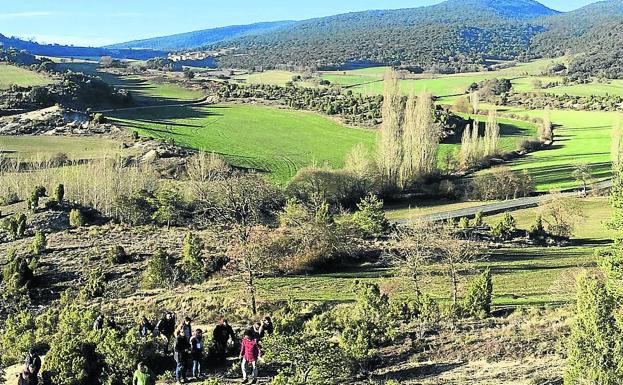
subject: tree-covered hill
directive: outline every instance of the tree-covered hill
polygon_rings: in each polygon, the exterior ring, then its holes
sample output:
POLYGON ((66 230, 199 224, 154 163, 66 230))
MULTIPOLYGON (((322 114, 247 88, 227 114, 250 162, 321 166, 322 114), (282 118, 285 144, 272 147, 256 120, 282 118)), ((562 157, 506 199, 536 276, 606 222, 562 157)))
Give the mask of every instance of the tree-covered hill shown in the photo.
POLYGON ((531 40, 536 35, 545 31, 542 25, 536 24, 533 20, 558 13, 533 0, 449 0, 433 6, 407 9, 365 11, 303 21, 271 33, 248 36, 222 43, 217 47, 237 47, 232 54, 220 59, 223 66, 245 67, 287 64, 322 67, 339 66, 352 61, 362 61, 383 64, 404 64, 428 67, 441 62, 442 72, 475 69, 472 65, 482 63, 485 58, 509 59, 528 55, 531 40))
POLYGON ((211 44, 222 42, 231 39, 253 34, 272 32, 280 28, 291 25, 296 22, 290 21, 278 21, 276 22, 267 22, 244 25, 229 26, 220 28, 202 30, 160 37, 138 40, 110 45, 106 48, 117 49, 149 49, 170 51, 191 49, 211 44))

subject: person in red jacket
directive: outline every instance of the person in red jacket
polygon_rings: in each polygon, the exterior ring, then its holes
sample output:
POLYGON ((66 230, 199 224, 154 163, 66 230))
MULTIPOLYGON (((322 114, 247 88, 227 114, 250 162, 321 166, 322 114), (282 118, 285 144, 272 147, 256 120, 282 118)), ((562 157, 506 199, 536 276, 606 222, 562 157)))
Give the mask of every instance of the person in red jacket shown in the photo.
POLYGON ((253 378, 250 384, 256 384, 258 373, 257 361, 262 354, 259 343, 252 330, 247 330, 242 341, 240 354, 240 358, 242 359, 241 365, 243 377, 243 384, 248 383, 247 368, 247 364, 251 364, 253 369, 253 378))

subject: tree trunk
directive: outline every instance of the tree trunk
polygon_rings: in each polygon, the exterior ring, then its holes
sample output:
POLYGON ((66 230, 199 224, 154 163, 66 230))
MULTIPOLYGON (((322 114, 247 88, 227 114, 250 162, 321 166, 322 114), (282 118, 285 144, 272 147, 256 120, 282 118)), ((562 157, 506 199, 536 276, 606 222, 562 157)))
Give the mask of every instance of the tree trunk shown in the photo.
POLYGON ((253 315, 256 316, 257 314, 256 291, 254 283, 254 277, 253 273, 250 269, 248 272, 247 284, 250 296, 253 315))
POLYGON ((457 301, 458 287, 458 278, 456 272, 456 271, 453 270, 451 273, 452 283, 452 300, 454 305, 456 305, 457 301))

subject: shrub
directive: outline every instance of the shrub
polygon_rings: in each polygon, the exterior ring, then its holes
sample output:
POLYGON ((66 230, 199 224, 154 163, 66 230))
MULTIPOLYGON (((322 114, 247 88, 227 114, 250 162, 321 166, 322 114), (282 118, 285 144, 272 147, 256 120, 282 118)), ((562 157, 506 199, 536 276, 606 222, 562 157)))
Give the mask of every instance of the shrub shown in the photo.
POLYGON ((103 114, 99 113, 96 113, 93 117, 92 121, 97 124, 100 124, 105 123, 106 120, 103 114))
POLYGON ((9 249, 7 257, 7 262, 2 273, 3 283, 8 293, 17 293, 23 290, 31 287, 34 279, 34 269, 37 261, 29 257, 18 255, 14 249, 9 249))
POLYGON ((168 187, 157 190, 153 198, 150 203, 155 208, 155 212, 152 214, 152 218, 156 224, 169 227, 173 225, 174 226, 183 225, 183 220, 187 212, 186 206, 182 197, 178 191, 172 187, 168 187))
POLYGON ((26 216, 22 213, 16 213, 13 217, 7 218, 3 221, 3 226, 5 229, 11 236, 15 240, 19 239, 24 236, 27 224, 26 221, 26 216))
POLYGON ((459 229, 461 229, 465 230, 470 228, 470 222, 469 218, 465 217, 461 217, 458 225, 459 229))
POLYGON ((55 201, 59 203, 63 202, 65 193, 65 189, 63 184, 58 184, 55 189, 53 197, 55 201))
POLYGON ((145 225, 151 222, 156 209, 152 204, 154 197, 148 191, 140 190, 128 196, 123 195, 117 198, 114 205, 116 213, 115 217, 121 221, 121 222, 135 226, 145 225))
POLYGON ((69 220, 70 226, 73 228, 79 228, 84 226, 85 225, 85 221, 84 217, 82 213, 79 209, 73 209, 70 211, 69 220))
POLYGON ((28 209, 34 212, 38 209, 39 203, 40 198, 44 196, 45 196, 46 192, 45 188, 41 186, 36 186, 33 191, 28 201, 28 209))
POLYGON ((175 260, 163 250, 158 250, 148 261, 146 270, 143 272, 142 281, 143 287, 151 289, 156 288, 163 288, 170 287, 176 282, 175 260))
POLYGON ((577 290, 577 300, 574 313, 577 317, 571 327, 571 334, 566 344, 567 352, 567 366, 564 377, 567 385, 591 384, 607 384, 612 385, 619 384, 623 374, 623 346, 620 342, 623 337, 620 324, 620 317, 618 301, 616 297, 603 280, 597 277, 584 275, 578 279, 577 290))
POLYGON ((474 227, 479 228, 484 226, 484 224, 483 213, 480 211, 478 211, 475 216, 474 221, 474 227))
POLYGON ((185 235, 183 242, 181 265, 185 275, 190 281, 196 282, 205 278, 203 258, 204 242, 199 236, 191 232, 185 235))
POLYGON ((396 317, 402 319, 405 323, 416 326, 420 338, 424 338, 425 332, 434 327, 439 323, 441 315, 439 305, 433 298, 426 294, 422 294, 420 293, 413 299, 406 302, 401 302, 393 303, 393 312, 396 317))
POLYGON ((34 239, 30 246, 30 251, 33 255, 38 256, 42 254, 45 250, 47 245, 47 239, 45 235, 42 231, 36 231, 35 234, 34 239))
POLYGON ((30 348, 36 346, 37 342, 35 335, 35 319, 30 311, 23 311, 17 313, 9 314, 5 321, 1 324, 0 331, 0 359, 3 365, 8 366, 17 364, 23 362, 23 358, 30 348))
POLYGON ((383 201, 373 195, 369 195, 364 198, 361 201, 357 206, 359 210, 353 215, 352 219, 353 223, 357 226, 366 237, 377 237, 383 234, 383 232, 388 228, 388 223, 383 210, 383 201))
POLYGON ((532 239, 536 239, 538 238, 547 236, 547 233, 544 227, 543 219, 541 215, 538 215, 535 220, 535 221, 531 226, 528 232, 530 238, 532 239))
POLYGON ((122 264, 128 262, 128 256, 124 248, 120 245, 110 247, 106 254, 106 258, 110 264, 122 264))
POLYGON ((466 296, 464 299, 462 308, 466 315, 483 319, 490 315, 493 289, 492 277, 490 269, 486 269, 482 274, 470 282, 466 296))
POLYGON ((96 268, 89 271, 87 276, 85 282, 83 282, 80 290, 80 297, 84 300, 88 300, 100 297, 104 294, 106 285, 105 274, 101 268, 96 268))
POLYGON ((526 172, 519 172, 513 171, 505 167, 495 167, 490 172, 477 175, 470 183, 467 192, 468 197, 481 200, 505 200, 528 196, 534 191, 534 185, 531 176, 526 172))
POLYGON ((491 231, 491 233, 494 237, 505 240, 511 239, 517 229, 516 226, 516 221, 514 217, 510 213, 506 212, 503 218, 491 231))

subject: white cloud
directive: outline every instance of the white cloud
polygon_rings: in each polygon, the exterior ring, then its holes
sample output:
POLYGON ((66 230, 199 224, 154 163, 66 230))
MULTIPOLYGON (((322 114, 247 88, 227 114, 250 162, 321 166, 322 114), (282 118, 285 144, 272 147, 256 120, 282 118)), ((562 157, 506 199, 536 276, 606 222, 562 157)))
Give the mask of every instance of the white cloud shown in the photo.
POLYGON ((11 19, 30 18, 34 18, 47 17, 55 15, 55 13, 54 12, 42 11, 39 11, 35 12, 27 12, 5 13, 0 13, 0 19, 6 20, 11 19))

